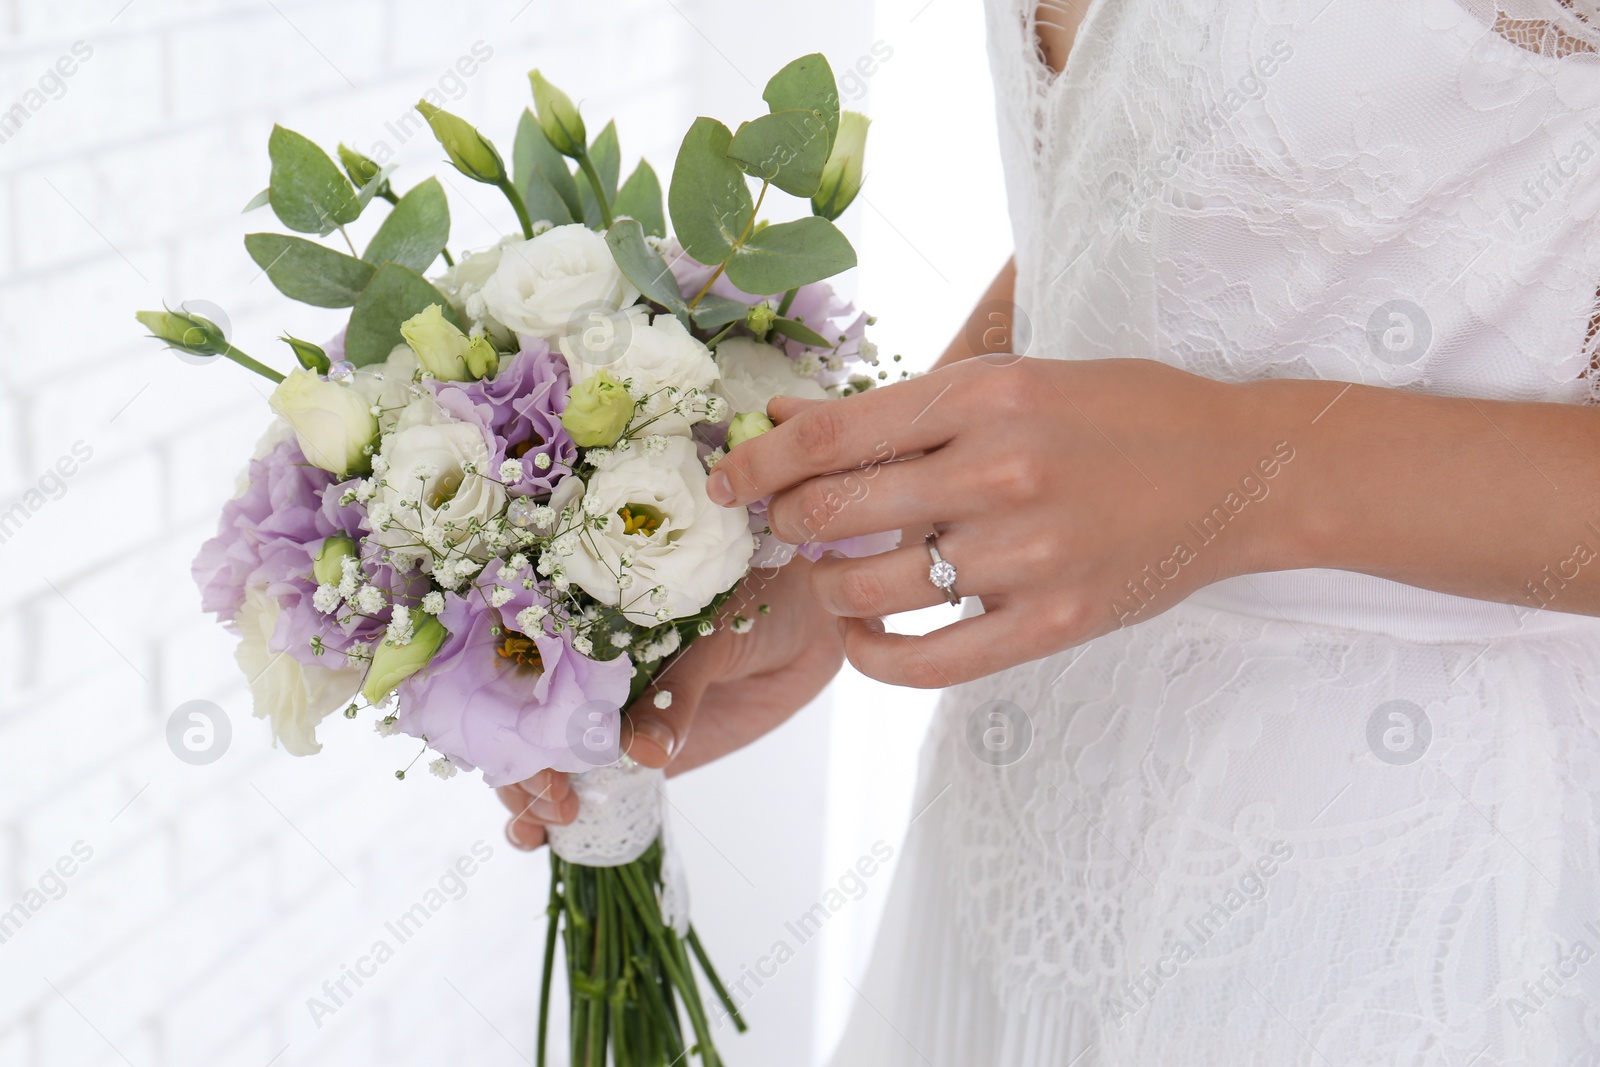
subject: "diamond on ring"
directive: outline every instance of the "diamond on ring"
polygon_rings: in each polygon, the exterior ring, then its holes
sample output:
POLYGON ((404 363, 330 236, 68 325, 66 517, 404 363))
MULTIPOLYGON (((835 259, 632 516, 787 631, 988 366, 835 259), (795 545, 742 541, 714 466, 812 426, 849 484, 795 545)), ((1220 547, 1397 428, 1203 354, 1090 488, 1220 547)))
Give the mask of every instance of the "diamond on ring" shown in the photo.
POLYGON ((933 585, 941 590, 949 603, 953 605, 960 603, 960 598, 955 589, 957 570, 954 564, 942 557, 937 545, 937 533, 929 533, 924 537, 931 559, 929 571, 929 580, 933 585))

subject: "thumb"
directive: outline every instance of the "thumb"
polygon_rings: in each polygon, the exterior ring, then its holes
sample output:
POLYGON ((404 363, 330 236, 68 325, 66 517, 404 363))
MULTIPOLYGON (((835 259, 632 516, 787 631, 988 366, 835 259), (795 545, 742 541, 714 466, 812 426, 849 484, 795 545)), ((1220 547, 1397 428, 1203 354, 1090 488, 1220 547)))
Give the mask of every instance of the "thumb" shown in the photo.
POLYGON ((767 413, 775 423, 783 423, 810 408, 826 401, 778 395, 771 398, 767 405, 767 413))
POLYGON ((643 766, 663 769, 682 748, 706 688, 720 677, 726 657, 724 631, 718 632, 693 643, 664 667, 629 709, 621 730, 621 750, 643 766))

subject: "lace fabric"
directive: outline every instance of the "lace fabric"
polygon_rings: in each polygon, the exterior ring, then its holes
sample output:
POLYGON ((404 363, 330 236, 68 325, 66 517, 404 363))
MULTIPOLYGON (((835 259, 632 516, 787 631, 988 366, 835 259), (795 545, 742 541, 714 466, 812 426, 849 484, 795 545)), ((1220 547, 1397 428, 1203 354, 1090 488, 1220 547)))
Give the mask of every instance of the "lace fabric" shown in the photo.
MULTIPOLYGON (((1307 571, 1233 579, 1083 647, 947 691, 926 744, 912 823, 860 1002, 833 1063, 1109 1067, 1372 1064, 1575 1067, 1600 1061, 1600 1012, 1589 999, 1600 969, 1600 619, 1512 609, 1339 572, 1307 571), (980 741, 997 707, 1032 740, 998 762, 980 741)), ((1047 68, 1036 45, 1032 0, 989 0, 989 38, 1017 253, 1019 307, 1032 320, 1035 357, 1152 357, 1213 378, 1318 377, 1452 395, 1591 403, 1600 261, 1600 18, 1591 4, 1553 0, 1094 0, 1061 74, 1047 68)))

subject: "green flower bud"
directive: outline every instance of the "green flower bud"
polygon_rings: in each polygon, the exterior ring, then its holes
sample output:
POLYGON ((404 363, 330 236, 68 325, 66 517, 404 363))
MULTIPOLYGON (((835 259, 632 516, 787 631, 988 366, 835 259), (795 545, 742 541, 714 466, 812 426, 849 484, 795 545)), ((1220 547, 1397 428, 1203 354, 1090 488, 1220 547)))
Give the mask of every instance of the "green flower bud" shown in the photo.
POLYGON ((436 617, 417 612, 411 639, 404 645, 395 645, 386 639, 374 649, 371 664, 361 693, 371 703, 378 704, 405 679, 427 666, 449 634, 436 617))
POLYGON ((572 388, 567 405, 561 417, 562 424, 577 445, 584 447, 605 447, 614 444, 625 430, 633 415, 634 402, 624 386, 608 370, 602 369, 572 388))
POLYGON ((572 158, 577 158, 585 153, 587 142, 585 127, 577 108, 568 96, 549 82, 536 68, 529 74, 538 122, 547 139, 556 150, 572 158))
POLYGON ((870 120, 860 113, 845 111, 841 113, 836 137, 829 157, 824 167, 818 192, 812 198, 813 214, 831 220, 837 219, 848 207, 859 192, 862 184, 865 143, 870 120))
POLYGON ((343 559, 357 557, 358 548, 354 540, 346 536, 331 536, 324 540, 314 560, 312 571, 313 577, 318 585, 339 585, 343 575, 343 559))
POLYGON ((479 335, 471 338, 463 357, 468 370, 476 379, 491 378, 498 372, 499 358, 493 345, 486 336, 479 335))
POLYGON ((507 181, 507 173, 502 159, 492 143, 468 122, 423 100, 415 106, 423 114, 453 165, 469 178, 488 184, 500 184, 507 181))
POLYGON ((314 465, 335 474, 346 475, 367 470, 370 461, 366 449, 375 443, 378 435, 378 424, 370 409, 371 402, 351 387, 326 380, 304 369, 295 369, 269 396, 269 406, 290 423, 303 454, 314 465))
POLYGON ((727 448, 732 449, 749 440, 759 436, 773 429, 775 424, 764 412, 753 411, 736 414, 730 422, 726 442, 727 448))
MULTIPOLYGON (((379 175, 382 168, 373 160, 359 152, 341 143, 337 149, 340 161, 347 173, 358 188, 365 185, 379 175)), ((391 192, 387 177, 374 191, 374 195, 384 197, 391 192)))
POLYGON ((750 309, 745 320, 747 326, 758 339, 764 339, 778 316, 773 308, 764 303, 750 309))
POLYGON ((230 346, 220 327, 207 318, 189 312, 157 311, 136 312, 136 319, 149 330, 152 336, 173 348, 197 355, 219 355, 225 353, 230 346))
POLYGON ((292 348, 300 365, 306 369, 318 374, 326 375, 331 365, 326 353, 320 346, 286 335, 280 339, 292 348))
POLYGON ((401 324, 400 331, 407 345, 415 352, 422 367, 436 378, 443 381, 466 381, 473 377, 464 358, 470 344, 468 337, 456 326, 444 318, 440 304, 433 304, 401 324))

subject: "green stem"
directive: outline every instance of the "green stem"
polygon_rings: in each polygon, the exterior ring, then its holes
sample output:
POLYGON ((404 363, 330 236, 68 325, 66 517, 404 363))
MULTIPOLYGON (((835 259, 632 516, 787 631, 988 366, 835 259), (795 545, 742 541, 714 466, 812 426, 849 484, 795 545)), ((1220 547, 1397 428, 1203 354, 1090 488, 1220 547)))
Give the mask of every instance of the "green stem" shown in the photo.
POLYGON ((705 952, 696 932, 691 925, 686 939, 702 970, 722 1003, 733 1020, 736 1028, 740 1033, 746 1032, 748 1028, 743 1018, 705 952))
POLYGON ((276 383, 280 383, 286 379, 284 375, 263 364, 247 355, 230 344, 226 350, 221 354, 239 365, 260 375, 276 383))
POLYGON ((561 899, 559 893, 559 861, 552 851, 550 900, 547 906, 547 920, 548 924, 543 962, 538 1027, 537 1067, 545 1067, 547 1055, 547 1041, 551 990, 555 952, 560 923, 561 899))
POLYGON ((452 267, 456 264, 454 260, 447 249, 441 249, 441 255, 444 259, 447 265, 452 267))
POLYGON ((637 866, 619 868, 628 892, 633 896, 635 905, 645 917, 663 966, 672 983, 680 992, 699 1046, 702 1062, 707 1067, 714 1067, 719 1063, 692 975, 684 972, 681 946, 677 941, 675 932, 670 932, 650 915, 651 908, 660 909, 637 866))
POLYGON ((785 294, 776 312, 777 317, 786 317, 789 310, 799 291, 799 286, 788 290, 785 294))
POLYGON ((585 150, 576 157, 579 167, 587 179, 594 193, 601 215, 604 228, 609 229, 613 223, 613 215, 601 179, 588 154, 585 150))
POLYGON ((532 223, 523 199, 520 193, 508 179, 502 179, 497 185, 511 203, 516 214, 525 239, 532 239, 533 235, 532 223))

